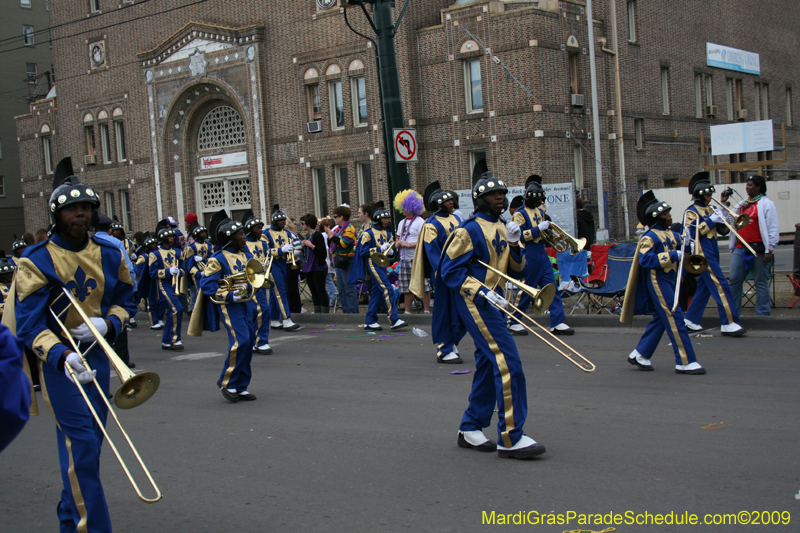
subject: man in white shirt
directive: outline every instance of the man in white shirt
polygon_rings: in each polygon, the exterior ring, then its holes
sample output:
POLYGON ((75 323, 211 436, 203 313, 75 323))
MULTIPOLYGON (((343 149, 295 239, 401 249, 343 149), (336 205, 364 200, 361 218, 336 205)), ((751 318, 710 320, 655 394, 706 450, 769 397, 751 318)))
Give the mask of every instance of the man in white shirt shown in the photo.
MULTIPOLYGON (((399 251, 400 257, 398 268, 398 287, 401 294, 403 294, 405 307, 405 314, 411 314, 414 297, 410 290, 410 285, 412 266, 418 239, 425 221, 420 215, 423 209, 423 199, 416 191, 406 190, 397 194, 394 201, 394 205, 398 210, 402 210, 406 218, 398 223, 396 235, 396 246, 399 251)), ((425 278, 425 295, 423 299, 423 309, 426 314, 430 313, 430 281, 425 278)))

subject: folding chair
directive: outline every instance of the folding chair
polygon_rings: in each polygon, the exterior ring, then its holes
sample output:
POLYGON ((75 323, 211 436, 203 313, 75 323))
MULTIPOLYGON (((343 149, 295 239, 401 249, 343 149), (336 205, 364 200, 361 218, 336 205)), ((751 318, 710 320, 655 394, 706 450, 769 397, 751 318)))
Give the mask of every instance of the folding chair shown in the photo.
POLYGON ((618 313, 621 307, 637 244, 633 243, 624 243, 618 245, 609 253, 607 266, 608 272, 607 279, 603 286, 595 288, 582 285, 582 291, 589 294, 590 313, 593 306, 597 309, 597 314, 601 314, 604 310, 610 314, 618 313))
POLYGON ((593 266, 591 274, 588 277, 585 283, 588 286, 600 286, 604 284, 608 277, 608 271, 607 264, 609 252, 612 247, 617 245, 611 244, 613 245, 591 245, 590 249, 591 253, 591 259, 593 266))
POLYGON ((586 309, 588 314, 588 306, 583 303, 583 299, 587 299, 587 294, 580 290, 582 280, 588 276, 588 253, 585 249, 574 255, 569 252, 558 253, 559 272, 562 280, 558 288, 563 302, 569 302, 570 306, 569 310, 564 306, 565 313, 572 315, 576 309, 582 311, 586 309), (569 284, 577 288, 575 291, 565 287, 569 284))
MULTIPOLYGON (((753 277, 752 270, 747 272, 743 285, 742 298, 742 307, 750 306, 755 307, 756 303, 757 294, 753 277)), ((774 269, 775 261, 774 260, 768 265, 767 274, 769 289, 771 292, 771 308, 776 308, 776 291, 774 279, 774 269)))
POLYGON ((305 299, 306 302, 312 302, 312 296, 306 280, 304 279, 300 279, 298 284, 301 297, 305 299))
POLYGON ((786 276, 788 277, 793 289, 793 293, 790 302, 789 309, 792 309, 800 300, 800 275, 794 274, 790 274, 786 276))

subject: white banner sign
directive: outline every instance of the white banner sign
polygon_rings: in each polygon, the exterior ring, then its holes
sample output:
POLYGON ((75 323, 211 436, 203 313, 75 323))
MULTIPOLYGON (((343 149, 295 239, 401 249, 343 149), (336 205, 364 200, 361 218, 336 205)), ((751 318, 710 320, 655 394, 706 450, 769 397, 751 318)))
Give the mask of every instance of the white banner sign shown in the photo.
POLYGON ((707 61, 708 66, 752 74, 760 75, 760 58, 759 54, 712 43, 706 43, 707 61))
MULTIPOLYGON (((542 184, 546 194, 546 211, 553 221, 569 234, 576 237, 575 210, 575 200, 574 187, 572 183, 562 183, 560 184, 542 184)), ((467 218, 473 213, 473 201, 471 195, 471 190, 460 190, 454 192, 458 195, 460 209, 467 218)), ((524 196, 524 186, 509 187, 507 198, 509 202, 516 196, 524 196)), ((507 220, 511 218, 507 212, 503 215, 507 220)))
POLYGON ((200 158, 200 168, 204 170, 209 169, 219 168, 242 165, 247 164, 247 151, 210 156, 204 156, 200 158))
POLYGON ((753 152, 770 151, 774 149, 773 124, 771 120, 738 123, 710 127, 711 145, 711 152, 714 156, 730 154, 736 154, 753 152))

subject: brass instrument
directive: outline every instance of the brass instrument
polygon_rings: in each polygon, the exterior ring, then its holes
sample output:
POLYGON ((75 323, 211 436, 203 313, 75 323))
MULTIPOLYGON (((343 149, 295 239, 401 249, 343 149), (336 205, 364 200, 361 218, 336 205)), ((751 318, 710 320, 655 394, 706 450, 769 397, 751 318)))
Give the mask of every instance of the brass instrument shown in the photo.
MULTIPOLYGON (((63 335, 69 342, 76 353, 80 356, 82 364, 90 371, 92 371, 85 358, 86 354, 97 345, 102 349, 122 382, 121 386, 114 396, 114 402, 120 409, 129 409, 140 405, 150 398, 158 389, 160 382, 158 374, 150 372, 133 373, 114 351, 97 329, 68 289, 62 287, 63 294, 58 296, 51 305, 50 312, 60 327, 63 335), (61 318, 70 308, 74 308, 96 340, 82 353, 78 344, 61 318), (70 301, 63 311, 56 313, 52 307, 63 295, 70 301)), ((103 422, 95 410, 83 387, 78 381, 77 376, 73 369, 66 364, 74 382, 103 433, 139 498, 145 503, 155 503, 161 499, 162 495, 151 475, 111 406, 106 395, 94 377, 93 382, 98 389, 112 416, 156 493, 154 498, 147 498, 143 495, 116 447, 107 432, 103 422)))
POLYGON ((267 260, 261 265, 264 269, 264 281, 260 288, 271 289, 275 286, 274 282, 270 278, 272 266, 273 266, 274 258, 271 254, 267 258, 267 260))
POLYGON ((587 240, 583 238, 576 239, 567 233, 555 223, 550 222, 549 228, 542 231, 540 234, 544 241, 550 246, 554 248, 557 252, 562 253, 570 250, 571 256, 578 253, 586 247, 587 240))
POLYGON ((712 197, 712 200, 726 210, 729 215, 734 218, 734 223, 732 224, 723 216, 723 223, 727 226, 730 231, 752 255, 756 256, 757 255, 753 248, 740 236, 736 229, 741 229, 748 225, 750 221, 749 215, 745 214, 736 215, 734 211, 712 197))
MULTIPOLYGON (((256 290, 264 284, 266 271, 261 262, 256 259, 249 259, 245 266, 245 270, 225 277, 217 281, 222 289, 228 292, 232 292, 244 298, 238 302, 244 302, 252 300, 255 296, 256 290)), ((217 300, 212 297, 211 301, 218 304, 227 304, 226 300, 217 300)))
MULTIPOLYGON (((678 268, 678 276, 676 282, 675 295, 671 312, 675 312, 679 304, 679 300, 681 284, 684 266, 689 273, 696 275, 700 275, 708 269, 708 262, 703 254, 692 254, 688 255, 688 263, 686 263, 687 254, 683 251, 678 268)), ((682 233, 687 234, 691 237, 687 223, 691 223, 690 218, 697 223, 699 216, 693 211, 685 210, 682 225, 684 229, 682 233)), ((695 238, 693 239, 695 243, 699 243, 699 224, 695 223, 695 238)), ((683 237, 678 245, 682 248, 683 244, 683 237)))
MULTIPOLYGON (((596 368, 594 364, 553 334, 549 329, 543 326, 525 314, 515 305, 509 302, 509 306, 516 312, 549 335, 568 349, 570 353, 566 353, 557 347, 519 318, 506 309, 499 306, 495 306, 510 318, 518 323, 583 371, 588 373, 593 372, 596 368), (573 358, 575 356, 579 357, 580 361, 573 358)), ((477 262, 496 274, 504 281, 513 285, 530 296, 533 303, 533 310, 534 314, 540 314, 550 306, 557 290, 553 284, 548 284, 540 290, 535 289, 519 281, 512 278, 501 271, 481 261, 477 262)), ((495 290, 480 282, 479 283, 488 290, 495 290)))
POLYGON ((395 246, 395 242, 393 239, 388 247, 385 252, 375 251, 370 254, 370 259, 381 268, 386 268, 390 266, 393 262, 387 255, 389 251, 395 246))

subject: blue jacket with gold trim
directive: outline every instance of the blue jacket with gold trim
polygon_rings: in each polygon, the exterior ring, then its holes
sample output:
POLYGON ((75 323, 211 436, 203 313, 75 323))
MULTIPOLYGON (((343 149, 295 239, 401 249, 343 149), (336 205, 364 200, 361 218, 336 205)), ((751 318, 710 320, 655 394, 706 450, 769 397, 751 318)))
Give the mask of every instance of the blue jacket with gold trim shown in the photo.
MULTIPOLYGON (((392 235, 391 231, 378 228, 375 224, 372 227, 362 232, 355 250, 355 260, 349 276, 348 283, 352 285, 363 282, 367 276, 367 261, 371 261, 370 254, 379 250, 382 245, 392 240, 392 235)), ((376 265, 376 269, 382 269, 376 265)))
MULTIPOLYGON (((112 343, 121 328, 137 311, 134 301, 131 274, 123 257, 124 252, 107 242, 90 237, 82 248, 77 249, 56 234, 49 239, 32 247, 20 261, 15 284, 16 296, 15 309, 17 334, 38 357, 54 367, 61 368, 63 354, 68 348, 62 340, 60 328, 49 312, 52 302, 62 294, 62 287, 70 290, 88 316, 108 318, 113 326, 105 337, 112 343)), ((65 325, 71 330, 83 322, 76 311, 70 310, 66 315, 65 325)), ((53 308, 56 313, 64 310, 67 304, 66 298, 60 298, 53 308)))
POLYGON ((692 239, 696 238, 699 223, 699 243, 695 243, 695 253, 709 256, 719 262, 719 247, 716 239, 717 235, 726 235, 730 232, 728 227, 723 223, 716 224, 711 221, 711 217, 714 213, 714 209, 705 205, 703 201, 697 201, 686 210, 695 213, 699 216, 699 220, 693 220, 688 226, 692 239))
MULTIPOLYGON (((186 273, 183 269, 180 249, 176 249, 175 247, 167 248, 160 246, 149 254, 149 271, 152 282, 157 288, 159 283, 167 290, 167 294, 173 294, 170 292, 173 281, 173 276, 169 273, 170 267, 177 266, 179 269, 178 277, 182 276, 186 273)), ((159 301, 164 301, 166 297, 162 291, 156 290, 156 296, 159 301)))

